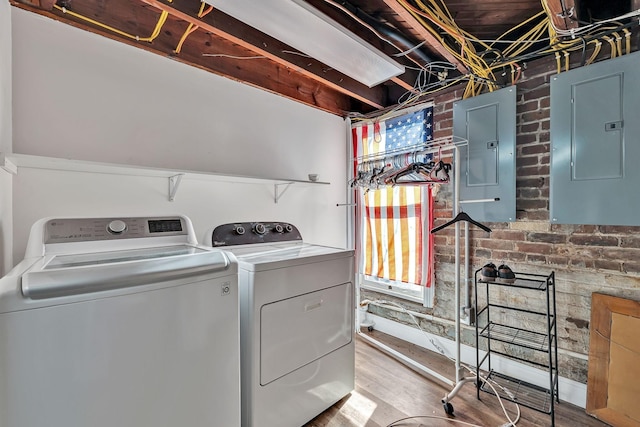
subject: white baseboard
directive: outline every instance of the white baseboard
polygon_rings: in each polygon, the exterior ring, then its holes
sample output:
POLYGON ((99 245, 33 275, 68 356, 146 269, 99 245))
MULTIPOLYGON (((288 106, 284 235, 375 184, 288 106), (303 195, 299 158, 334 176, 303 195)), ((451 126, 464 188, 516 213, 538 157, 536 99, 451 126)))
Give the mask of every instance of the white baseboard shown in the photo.
MULTIPOLYGON (((444 350, 446 356, 454 359, 456 352, 455 341, 425 332, 417 329, 367 312, 367 318, 375 323, 374 329, 435 352, 440 352, 433 343, 444 350)), ((548 387, 549 381, 549 375, 546 371, 529 366, 508 358, 497 355, 492 356, 492 367, 496 370, 509 376, 520 378, 525 381, 543 387, 548 387)), ((563 377, 559 377, 559 399, 580 407, 585 408, 587 388, 585 384, 563 377)), ((474 367, 476 363, 476 348, 461 344, 461 362, 474 367)))

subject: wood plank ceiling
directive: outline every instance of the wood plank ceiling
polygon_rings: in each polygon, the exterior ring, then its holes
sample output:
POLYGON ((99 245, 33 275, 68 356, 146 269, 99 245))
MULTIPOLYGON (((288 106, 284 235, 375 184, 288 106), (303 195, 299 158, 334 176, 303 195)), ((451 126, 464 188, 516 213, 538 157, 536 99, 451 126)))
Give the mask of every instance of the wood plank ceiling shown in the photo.
MULTIPOLYGON (((435 24, 433 18, 420 13, 421 0, 305 0, 389 56, 422 44, 406 55, 393 57, 408 68, 403 74, 371 88, 214 8, 197 0, 10 0, 14 6, 58 20, 68 24, 280 95, 340 116, 374 114, 379 111, 396 105, 402 100, 421 91, 426 81, 437 90, 438 79, 445 81, 455 76, 470 76, 474 71, 467 60, 458 53, 466 44, 460 32, 479 39, 494 39, 544 10, 540 0, 426 0, 427 6, 432 3, 446 9, 455 28, 435 24), (445 68, 430 66, 444 61, 451 64, 445 68)), ((545 0, 554 12, 553 21, 559 28, 576 28, 578 23, 568 13, 574 5, 573 0, 545 0)), ((530 23, 517 28, 507 38, 523 35, 534 23, 530 23)))

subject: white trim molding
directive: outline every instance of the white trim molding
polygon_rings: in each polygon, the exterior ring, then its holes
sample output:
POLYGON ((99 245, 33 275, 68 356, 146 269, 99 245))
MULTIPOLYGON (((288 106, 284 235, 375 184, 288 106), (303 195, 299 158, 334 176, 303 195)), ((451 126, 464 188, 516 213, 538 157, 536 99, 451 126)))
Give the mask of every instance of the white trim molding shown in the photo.
MULTIPOLYGON (((374 329, 434 352, 441 352, 433 345, 432 341, 444 350, 446 356, 453 359, 456 350, 454 341, 376 315, 367 312, 367 319, 374 322, 374 329)), ((492 366, 500 372, 513 377, 523 378, 526 382, 548 388, 549 375, 546 371, 532 367, 508 358, 492 355, 492 366)), ((559 399, 585 409, 587 389, 585 384, 563 377, 559 376, 559 399)), ((461 345, 461 362, 467 365, 476 367, 476 348, 466 345, 461 345)))

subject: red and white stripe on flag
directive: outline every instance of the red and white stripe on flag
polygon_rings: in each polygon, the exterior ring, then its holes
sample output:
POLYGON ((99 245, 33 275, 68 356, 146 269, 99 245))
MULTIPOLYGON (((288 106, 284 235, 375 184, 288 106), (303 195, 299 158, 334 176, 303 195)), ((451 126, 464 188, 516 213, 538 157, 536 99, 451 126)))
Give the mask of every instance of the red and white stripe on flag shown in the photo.
MULTIPOLYGON (((424 230, 431 228, 432 220, 431 216, 432 208, 431 190, 422 186, 409 186, 405 185, 378 189, 365 192, 360 189, 358 209, 358 222, 360 229, 360 249, 362 274, 397 281, 431 287, 431 252, 433 245, 432 235, 428 234, 425 241, 424 230)), ((353 153, 356 159, 386 152, 385 122, 361 124, 352 128, 353 153)), ((357 160, 353 171, 355 177, 357 173, 357 160)))
MULTIPOLYGON (((424 237, 425 221, 428 214, 429 203, 423 200, 423 189, 417 186, 395 186, 370 191, 362 196, 364 203, 364 218, 362 234, 363 274, 406 283, 430 286, 429 263, 425 263, 425 254, 424 237)), ((430 197, 430 191, 426 191, 427 197, 430 197)))

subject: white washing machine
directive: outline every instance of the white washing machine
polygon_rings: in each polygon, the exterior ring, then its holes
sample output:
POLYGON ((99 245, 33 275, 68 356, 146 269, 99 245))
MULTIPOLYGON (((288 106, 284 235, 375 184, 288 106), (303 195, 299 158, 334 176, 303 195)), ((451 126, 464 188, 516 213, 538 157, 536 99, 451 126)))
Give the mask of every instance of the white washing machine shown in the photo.
POLYGON ((66 218, 41 220, 32 227, 25 259, 0 281, 0 427, 111 427, 240 426, 239 326, 237 282, 237 265, 233 255, 197 244, 189 218, 178 216, 155 218, 66 218))
POLYGON ((236 223, 218 226, 205 237, 205 242, 233 253, 239 261, 239 274, 241 333, 241 363, 242 425, 246 427, 299 427, 354 390, 354 314, 353 251, 304 243, 296 227, 286 223, 236 223))

